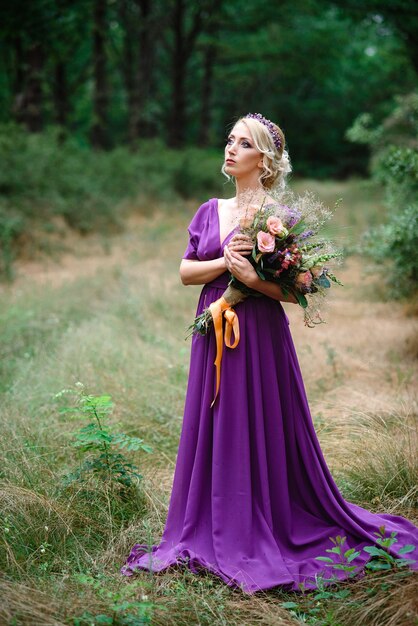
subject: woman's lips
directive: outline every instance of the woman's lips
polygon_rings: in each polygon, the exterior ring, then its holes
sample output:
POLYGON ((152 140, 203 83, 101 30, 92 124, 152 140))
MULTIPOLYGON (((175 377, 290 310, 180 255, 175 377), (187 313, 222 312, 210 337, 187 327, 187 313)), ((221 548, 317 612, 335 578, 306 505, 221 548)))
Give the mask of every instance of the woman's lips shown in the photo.
POLYGON ((226 159, 226 163, 235 163, 235 161, 231 159, 226 159))

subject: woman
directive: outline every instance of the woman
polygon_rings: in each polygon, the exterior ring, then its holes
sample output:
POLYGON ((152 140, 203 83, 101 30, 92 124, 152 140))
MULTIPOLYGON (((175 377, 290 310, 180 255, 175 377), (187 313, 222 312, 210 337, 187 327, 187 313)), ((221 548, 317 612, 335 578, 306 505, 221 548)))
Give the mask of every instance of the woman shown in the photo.
MULTIPOLYGON (((313 426, 302 378, 282 301, 297 302, 292 295, 285 297, 278 285, 260 280, 246 257, 251 247, 249 240, 236 232, 239 220, 248 217, 249 203, 242 208, 240 199, 250 191, 255 196, 255 207, 274 185, 282 185, 290 167, 283 134, 280 128, 259 114, 249 114, 236 122, 227 140, 223 172, 235 179, 237 196, 227 200, 210 199, 199 207, 189 226, 189 243, 180 266, 182 284, 203 284, 197 313, 222 296, 231 273, 248 286, 261 292, 262 298, 249 297, 236 307, 240 328, 240 340, 236 349, 224 349, 219 394, 213 406, 216 349, 214 333, 193 336, 189 378, 182 429, 167 521, 161 542, 157 547, 135 544, 121 572, 127 576, 140 569, 160 571, 172 565, 183 564, 195 571, 205 569, 219 576, 229 585, 250 593, 280 585, 287 590, 316 588, 315 574, 328 573, 317 557, 333 546, 329 538, 341 535, 347 537, 345 546, 362 552, 351 564, 359 566, 360 575, 369 556, 362 548, 376 542, 375 532, 384 524, 388 533, 397 531, 398 548, 409 543, 418 544, 418 528, 402 517, 386 514, 374 514, 343 499, 327 467, 313 426)), ((339 569, 339 578, 347 575, 339 569)))

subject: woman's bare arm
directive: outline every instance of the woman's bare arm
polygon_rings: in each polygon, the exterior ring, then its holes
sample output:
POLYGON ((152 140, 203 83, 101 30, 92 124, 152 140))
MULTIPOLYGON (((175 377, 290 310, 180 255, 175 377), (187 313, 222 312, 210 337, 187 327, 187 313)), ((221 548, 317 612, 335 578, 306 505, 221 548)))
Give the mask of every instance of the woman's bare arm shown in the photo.
POLYGON ((198 285, 210 282, 226 271, 226 265, 224 256, 213 260, 205 261, 201 261, 186 259, 182 259, 180 266, 180 276, 181 280, 184 285, 198 285))
POLYGON ((288 295, 284 295, 282 290, 280 286, 276 283, 269 281, 264 281, 257 276, 247 285, 250 287, 274 299, 285 302, 290 302, 295 304, 299 303, 296 297, 293 293, 289 293, 288 295))

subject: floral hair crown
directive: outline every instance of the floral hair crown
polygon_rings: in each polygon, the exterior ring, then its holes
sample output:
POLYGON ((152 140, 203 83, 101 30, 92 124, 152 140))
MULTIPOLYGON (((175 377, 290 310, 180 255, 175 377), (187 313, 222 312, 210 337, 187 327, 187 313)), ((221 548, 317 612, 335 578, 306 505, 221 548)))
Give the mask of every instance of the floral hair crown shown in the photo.
POLYGON ((261 123, 267 128, 269 132, 272 137, 275 147, 276 147, 278 151, 281 147, 281 141, 280 137, 278 133, 274 127, 271 121, 262 116, 260 113, 249 113, 243 118, 250 118, 258 120, 261 123))

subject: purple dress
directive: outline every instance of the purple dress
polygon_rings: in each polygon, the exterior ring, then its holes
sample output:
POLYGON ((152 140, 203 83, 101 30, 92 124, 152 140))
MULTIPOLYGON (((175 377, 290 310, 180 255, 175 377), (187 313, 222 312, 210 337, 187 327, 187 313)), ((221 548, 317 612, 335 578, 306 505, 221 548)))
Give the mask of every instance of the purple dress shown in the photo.
MULTIPOLYGON (((315 573, 329 576, 331 572, 315 556, 330 556, 325 550, 333 547, 329 537, 346 536, 345 547, 360 550, 362 554, 350 564, 359 566, 358 575, 364 576, 364 564, 371 556, 361 549, 376 542, 375 532, 384 524, 388 533, 396 530, 398 542, 390 549, 393 556, 400 556, 394 550, 411 543, 418 547, 418 528, 405 518, 388 514, 375 514, 343 499, 328 469, 315 432, 286 314, 278 301, 264 296, 259 298, 249 298, 235 307, 240 326, 240 343, 233 351, 224 346, 219 395, 214 406, 210 408, 215 393, 215 339, 213 330, 206 336, 193 336, 189 376, 182 429, 171 497, 164 533, 158 546, 135 545, 120 572, 128 576, 139 570, 160 571, 172 565, 188 566, 192 571, 208 570, 230 585, 251 593, 280 585, 285 590, 300 591, 301 582, 306 589, 316 588, 315 573)), ((219 258, 234 231, 220 244, 218 201, 213 197, 199 207, 189 226, 189 242, 184 259, 207 260, 219 258)), ((228 273, 203 286, 198 304, 197 313, 221 296, 228 282, 228 273)), ((404 556, 415 560, 411 568, 418 569, 418 549, 404 556)), ((337 575, 343 579, 347 574, 340 570, 337 575)))

